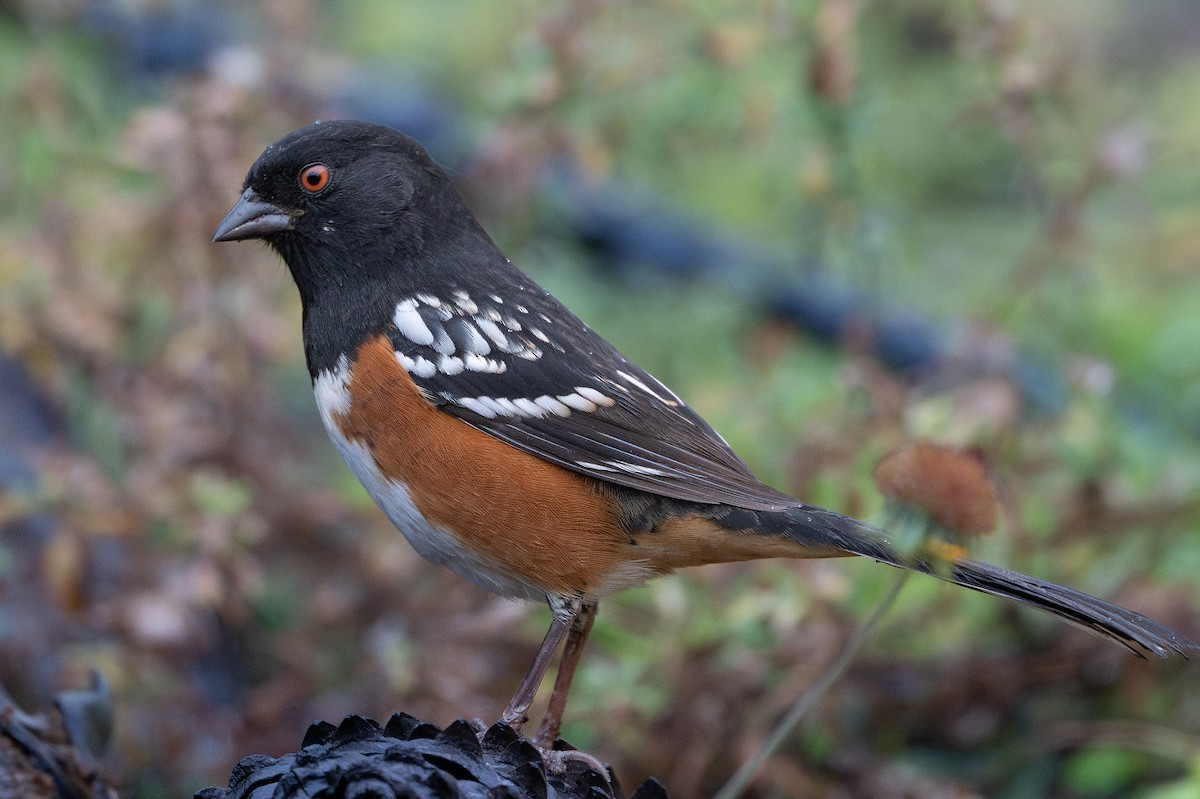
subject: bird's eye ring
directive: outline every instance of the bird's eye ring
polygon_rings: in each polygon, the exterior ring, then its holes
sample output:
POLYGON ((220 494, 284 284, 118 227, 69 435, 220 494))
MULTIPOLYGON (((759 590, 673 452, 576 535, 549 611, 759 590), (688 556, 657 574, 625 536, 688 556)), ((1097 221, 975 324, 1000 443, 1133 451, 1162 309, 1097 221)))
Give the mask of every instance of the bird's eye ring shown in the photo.
POLYGON ((302 189, 310 193, 317 193, 326 187, 330 181, 331 175, 329 168, 325 164, 316 163, 304 167, 299 173, 299 182, 302 189))

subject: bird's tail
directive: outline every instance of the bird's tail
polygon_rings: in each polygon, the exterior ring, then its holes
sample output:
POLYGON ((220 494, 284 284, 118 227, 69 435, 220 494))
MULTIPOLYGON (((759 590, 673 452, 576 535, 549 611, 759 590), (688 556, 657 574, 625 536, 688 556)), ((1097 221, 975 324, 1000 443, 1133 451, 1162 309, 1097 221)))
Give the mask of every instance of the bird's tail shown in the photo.
POLYGON ((824 509, 802 506, 785 511, 789 521, 783 535, 807 546, 831 546, 850 553, 867 557, 898 567, 926 573, 965 587, 1013 600, 1037 608, 1097 634, 1115 640, 1140 657, 1146 652, 1164 657, 1173 652, 1186 656, 1188 651, 1200 649, 1200 645, 1166 626, 1135 612, 1072 589, 968 558, 956 547, 946 546, 917 557, 904 557, 892 546, 884 533, 861 522, 824 509))

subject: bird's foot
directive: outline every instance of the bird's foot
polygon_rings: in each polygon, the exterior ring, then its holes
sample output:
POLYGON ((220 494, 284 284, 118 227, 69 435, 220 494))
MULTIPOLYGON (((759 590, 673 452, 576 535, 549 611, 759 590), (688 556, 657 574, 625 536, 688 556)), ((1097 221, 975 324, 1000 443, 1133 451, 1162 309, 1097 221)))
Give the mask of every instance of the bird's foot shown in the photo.
POLYGON ((573 749, 555 749, 546 747, 536 742, 535 745, 542 756, 547 772, 559 775, 564 774, 567 770, 567 765, 572 762, 582 763, 586 767, 602 775, 609 775, 608 767, 596 757, 588 753, 573 749))

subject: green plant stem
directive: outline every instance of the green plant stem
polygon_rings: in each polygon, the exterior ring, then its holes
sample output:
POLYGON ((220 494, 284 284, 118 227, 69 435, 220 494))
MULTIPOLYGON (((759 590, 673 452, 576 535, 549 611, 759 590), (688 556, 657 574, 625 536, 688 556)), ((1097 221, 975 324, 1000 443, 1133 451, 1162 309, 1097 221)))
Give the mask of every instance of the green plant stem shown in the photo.
POLYGON ((759 748, 727 781, 712 799, 734 799, 741 794, 766 760, 772 755, 828 690, 843 674, 852 660, 872 633, 885 613, 890 609, 911 572, 902 569, 888 592, 872 613, 847 643, 844 649, 819 677, 797 700, 785 716, 779 721, 759 748))

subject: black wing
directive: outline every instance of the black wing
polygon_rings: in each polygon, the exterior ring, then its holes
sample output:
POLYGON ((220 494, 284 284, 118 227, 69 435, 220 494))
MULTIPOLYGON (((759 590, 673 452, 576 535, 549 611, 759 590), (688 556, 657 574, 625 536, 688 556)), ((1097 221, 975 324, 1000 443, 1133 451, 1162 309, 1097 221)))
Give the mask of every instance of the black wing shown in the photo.
POLYGON ((597 479, 677 499, 711 504, 723 503, 761 510, 775 510, 798 505, 797 501, 761 483, 712 428, 662 383, 629 361, 545 291, 528 279, 513 279, 502 295, 457 288, 445 296, 419 292, 399 300, 388 332, 398 358, 428 399, 476 428, 536 456, 597 479))

